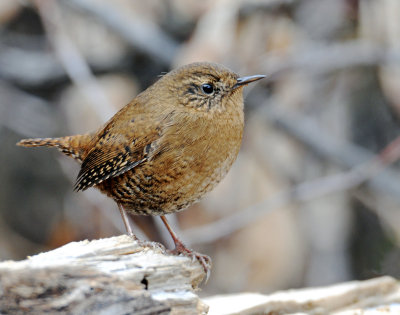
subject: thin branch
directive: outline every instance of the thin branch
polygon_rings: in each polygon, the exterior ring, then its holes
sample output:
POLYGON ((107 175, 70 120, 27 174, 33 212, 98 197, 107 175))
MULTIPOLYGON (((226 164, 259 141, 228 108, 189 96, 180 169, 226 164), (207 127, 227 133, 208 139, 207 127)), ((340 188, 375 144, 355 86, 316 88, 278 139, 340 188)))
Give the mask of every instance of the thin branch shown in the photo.
POLYGON ((389 63, 393 62, 397 64, 400 60, 400 56, 398 52, 385 48, 374 43, 361 40, 355 40, 342 43, 337 43, 326 45, 313 45, 303 48, 294 50, 286 55, 279 55, 269 54, 264 56, 261 67, 267 73, 274 78, 287 71, 306 69, 308 73, 313 73, 324 74, 339 70, 360 66, 370 66, 389 63))
POLYGON ((267 13, 276 13, 281 10, 289 10, 299 3, 299 0, 270 0, 266 2, 262 1, 263 2, 248 2, 250 1, 245 2, 240 6, 239 13, 239 17, 248 17, 254 14, 259 14, 260 12, 267 13))
MULTIPOLYGON (((48 86, 49 83, 53 85, 56 83, 64 81, 67 79, 67 74, 63 67, 52 52, 40 50, 30 50, 22 48, 12 47, 0 43, 0 77, 24 87, 37 88, 48 86)), ((121 68, 120 59, 115 62, 99 63, 90 64, 91 68, 97 71, 109 71, 121 68)))
POLYGON ((52 134, 56 129, 56 124, 53 119, 52 108, 47 101, 43 99, 21 90, 5 82, 0 80, 0 93, 1 97, 0 102, 0 126, 4 126, 16 132, 25 136, 43 136, 46 132, 52 134))
POLYGON ((174 40, 161 30, 159 26, 152 22, 144 19, 138 15, 129 15, 124 12, 111 3, 86 0, 70 0, 62 2, 96 17, 127 41, 130 46, 137 50, 145 53, 157 60, 169 65, 175 56, 178 48, 178 44, 174 40))
POLYGON ((56 1, 42 0, 35 0, 34 2, 38 9, 39 14, 43 22, 46 32, 56 54, 68 75, 74 83, 81 91, 89 101, 93 108, 93 112, 97 113, 103 121, 108 120, 114 112, 111 105, 103 91, 92 74, 89 66, 74 44, 67 35, 63 26, 60 12, 56 1))

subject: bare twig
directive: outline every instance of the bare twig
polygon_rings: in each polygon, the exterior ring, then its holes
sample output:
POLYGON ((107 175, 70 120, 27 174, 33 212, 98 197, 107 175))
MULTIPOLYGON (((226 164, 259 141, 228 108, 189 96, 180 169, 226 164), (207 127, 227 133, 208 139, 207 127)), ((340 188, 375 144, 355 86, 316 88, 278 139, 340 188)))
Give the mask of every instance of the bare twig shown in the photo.
POLYGON ((374 43, 360 40, 356 40, 343 43, 338 43, 327 45, 314 45, 301 49, 296 49, 290 54, 284 56, 271 54, 264 56, 264 60, 261 67, 274 78, 284 72, 291 70, 305 69, 310 73, 316 73, 321 74, 357 66, 368 66, 380 64, 384 64, 388 62, 400 62, 400 55, 395 51, 391 51, 382 46, 379 46, 374 43))
POLYGON ((47 313, 58 314, 187 314, 207 313, 208 307, 202 303, 194 292, 204 277, 203 268, 196 262, 187 257, 168 255, 158 244, 137 242, 127 235, 91 241, 73 242, 49 252, 39 254, 22 261, 8 261, 0 263, 0 284, 2 291, 0 298, 0 314, 16 314, 20 313, 39 314, 47 313))
POLYGON ((120 10, 114 5, 110 3, 87 0, 69 0, 64 3, 94 16, 110 27, 114 31, 127 41, 128 44, 135 49, 151 56, 155 59, 169 65, 175 56, 178 46, 179 45, 155 24, 137 15, 128 15, 124 12, 120 10))
MULTIPOLYGON (((53 53, 46 51, 23 49, 0 44, 0 77, 12 82, 16 82, 19 86, 34 88, 45 86, 51 83, 60 82, 67 79, 67 74, 63 67, 54 55, 53 53)), ((107 62, 101 64, 97 63, 90 66, 96 71, 105 71, 114 70, 121 66, 116 63, 107 62)))
POLYGON ((43 136, 46 132, 51 134, 56 130, 56 125, 52 117, 51 106, 44 100, 36 96, 30 94, 8 84, 6 82, 0 81, 0 93, 1 97, 0 102, 0 126, 3 125, 12 130, 26 136, 43 136))
POLYGON ((36 85, 45 84, 51 81, 58 80, 63 77, 65 77, 65 72, 53 55, 46 52, 27 51, 22 49, 0 45, 0 76, 5 79, 12 81, 15 81, 22 85, 36 85))
POLYGON ((89 101, 95 111, 104 122, 111 117, 114 111, 106 96, 98 84, 91 72, 90 68, 87 63, 73 43, 68 37, 63 27, 60 13, 56 2, 47 0, 34 0, 37 7, 50 41, 56 54, 68 75, 89 101))
POLYGON ((263 12, 274 13, 279 10, 289 9, 298 4, 299 0, 269 0, 271 1, 263 2, 265 1, 259 2, 243 2, 239 10, 239 15, 242 17, 246 17, 250 15, 259 13, 261 11, 263 12))

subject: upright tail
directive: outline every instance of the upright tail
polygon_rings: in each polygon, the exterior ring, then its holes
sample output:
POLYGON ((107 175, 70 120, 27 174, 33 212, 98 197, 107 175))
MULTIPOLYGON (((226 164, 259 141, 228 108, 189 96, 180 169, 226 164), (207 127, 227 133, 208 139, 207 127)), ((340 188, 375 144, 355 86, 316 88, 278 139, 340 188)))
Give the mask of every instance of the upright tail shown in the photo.
POLYGON ((92 138, 90 135, 86 134, 87 135, 78 135, 56 138, 47 138, 25 139, 22 140, 17 143, 18 146, 31 147, 56 147, 60 151, 68 156, 72 157, 80 162, 83 160, 88 147, 88 145, 92 138))

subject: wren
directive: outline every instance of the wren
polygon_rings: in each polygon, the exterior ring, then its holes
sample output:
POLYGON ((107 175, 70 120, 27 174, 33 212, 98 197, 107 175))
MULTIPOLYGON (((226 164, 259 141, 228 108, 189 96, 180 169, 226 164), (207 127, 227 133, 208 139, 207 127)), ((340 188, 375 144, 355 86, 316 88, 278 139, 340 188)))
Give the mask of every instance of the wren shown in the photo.
POLYGON ((243 98, 243 86, 266 77, 262 75, 241 77, 223 66, 212 63, 201 62, 183 66, 166 74, 140 94, 113 116, 106 124, 97 131, 92 133, 56 138, 26 139, 20 141, 16 145, 28 147, 56 147, 63 153, 77 160, 81 165, 74 188, 77 192, 95 187, 116 201, 128 233, 133 236, 126 213, 134 215, 159 215, 174 240, 176 253, 182 253, 196 257, 204 267, 208 277, 211 261, 208 256, 196 253, 185 247, 170 227, 164 215, 183 210, 200 199, 203 195, 213 189, 224 177, 237 157, 241 143, 244 123, 243 98))

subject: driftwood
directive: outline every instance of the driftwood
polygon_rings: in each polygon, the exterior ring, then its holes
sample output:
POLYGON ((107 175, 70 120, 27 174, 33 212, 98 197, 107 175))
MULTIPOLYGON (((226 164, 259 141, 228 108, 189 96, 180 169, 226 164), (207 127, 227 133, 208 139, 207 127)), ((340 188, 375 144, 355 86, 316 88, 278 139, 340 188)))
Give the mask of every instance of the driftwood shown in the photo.
POLYGON ((19 314, 23 313, 36 314, 48 313, 67 314, 199 314, 207 312, 208 307, 200 301, 194 291, 204 278, 204 271, 198 262, 186 257, 166 254, 163 248, 155 246, 146 246, 125 235, 92 241, 73 242, 52 251, 40 254, 19 262, 9 261, 0 263, 0 314, 19 314))
POLYGON ((322 288, 314 288, 284 291, 268 295, 253 293, 245 293, 211 297, 200 300, 195 292, 205 275, 202 266, 188 257, 170 255, 154 243, 140 243, 127 236, 122 236, 90 241, 74 242, 52 251, 40 254, 19 262, 7 261, 0 263, 0 314, 117 314, 207 314, 211 315, 258 314, 334 314, 338 315, 361 314, 374 314, 375 310, 384 310, 386 314, 399 314, 400 286, 397 280, 389 277, 383 277, 365 281, 355 281, 322 288))

